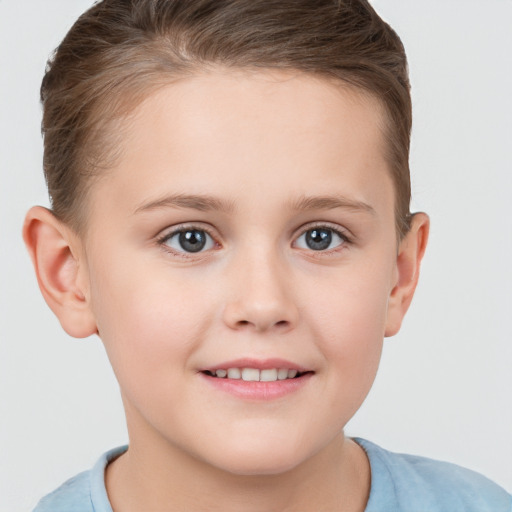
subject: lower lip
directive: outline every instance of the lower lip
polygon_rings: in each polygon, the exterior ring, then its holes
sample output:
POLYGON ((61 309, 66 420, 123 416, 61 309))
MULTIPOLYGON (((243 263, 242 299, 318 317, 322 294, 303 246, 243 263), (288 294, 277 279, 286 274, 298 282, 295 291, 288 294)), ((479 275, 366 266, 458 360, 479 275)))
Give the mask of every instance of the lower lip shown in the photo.
POLYGON ((273 381, 269 382, 253 381, 244 381, 240 379, 234 379, 213 377, 200 372, 201 377, 205 379, 209 384, 217 389, 242 399, 264 401, 274 400, 291 394, 299 390, 307 384, 314 373, 307 373, 297 378, 273 381))

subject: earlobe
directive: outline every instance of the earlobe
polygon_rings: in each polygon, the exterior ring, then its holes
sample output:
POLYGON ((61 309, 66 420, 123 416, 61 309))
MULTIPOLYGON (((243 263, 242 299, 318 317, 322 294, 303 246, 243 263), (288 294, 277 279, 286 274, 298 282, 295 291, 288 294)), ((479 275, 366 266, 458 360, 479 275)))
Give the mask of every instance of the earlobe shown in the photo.
POLYGON ((411 303, 418 281, 421 262, 427 245, 429 229, 429 217, 424 213, 415 213, 411 223, 411 228, 400 243, 396 264, 397 274, 396 282, 391 291, 389 299, 385 335, 387 337, 395 335, 399 331, 403 319, 411 303))
POLYGON ((39 286, 46 302, 58 318, 65 331, 73 337, 81 338, 86 337, 97 332, 95 321, 83 287, 80 272, 85 271, 80 266, 78 243, 78 239, 70 229, 56 218, 53 213, 45 208, 36 206, 30 209, 26 216, 23 228, 23 237, 34 266, 39 286))

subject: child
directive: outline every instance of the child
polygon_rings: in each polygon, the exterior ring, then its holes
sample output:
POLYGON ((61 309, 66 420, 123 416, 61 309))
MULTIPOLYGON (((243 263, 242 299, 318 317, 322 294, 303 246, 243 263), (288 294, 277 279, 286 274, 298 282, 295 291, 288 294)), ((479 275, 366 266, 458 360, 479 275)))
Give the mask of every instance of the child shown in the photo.
POLYGON ((428 459, 392 454, 365 440, 345 437, 342 429, 362 403, 375 378, 384 336, 395 334, 412 299, 428 234, 428 216, 409 212, 410 189, 408 163, 411 108, 405 56, 400 40, 365 1, 159 0, 105 0, 83 15, 69 32, 51 62, 42 86, 45 144, 44 167, 52 203, 52 212, 37 206, 28 213, 23 233, 45 298, 67 332, 76 338, 99 334, 120 384, 131 443, 104 455, 92 470, 77 476, 40 502, 36 511, 172 511, 229 510, 302 511, 511 511, 511 496, 487 479, 462 468, 428 459))

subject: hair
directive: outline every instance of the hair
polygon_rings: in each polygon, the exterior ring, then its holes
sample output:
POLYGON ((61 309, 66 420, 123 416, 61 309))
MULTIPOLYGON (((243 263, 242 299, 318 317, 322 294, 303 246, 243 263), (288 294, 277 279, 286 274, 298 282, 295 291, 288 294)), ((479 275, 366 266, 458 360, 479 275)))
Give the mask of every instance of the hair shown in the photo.
POLYGON ((42 131, 44 136, 44 171, 54 214, 79 232, 85 225, 87 192, 95 178, 108 169, 120 151, 120 122, 152 91, 177 79, 216 66, 228 69, 273 69, 294 70, 336 80, 372 95, 380 101, 385 111, 385 154, 395 189, 395 213, 397 234, 400 239, 410 228, 410 188, 409 153, 412 112, 406 55, 400 39, 390 26, 381 19, 366 0, 104 0, 95 4, 78 19, 49 60, 41 88, 43 111, 42 131))

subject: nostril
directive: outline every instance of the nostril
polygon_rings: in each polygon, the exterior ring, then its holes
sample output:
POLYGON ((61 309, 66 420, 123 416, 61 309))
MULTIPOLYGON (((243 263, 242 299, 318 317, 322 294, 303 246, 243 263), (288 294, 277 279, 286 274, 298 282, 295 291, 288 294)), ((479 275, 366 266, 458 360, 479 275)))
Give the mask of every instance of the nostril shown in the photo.
MULTIPOLYGON (((281 320, 283 321, 279 321, 274 324, 272 324, 276 327, 285 327, 289 325, 289 322, 285 320, 281 320)), ((237 324, 240 328, 241 327, 247 326, 252 324, 253 323, 247 320, 241 320, 237 322, 237 324)))
POLYGON ((293 328, 298 321, 299 313, 294 302, 285 296, 274 296, 269 293, 265 295, 253 290, 248 290, 247 295, 239 298, 230 299, 225 305, 222 315, 222 320, 230 329, 241 330, 253 329, 258 332, 262 332, 271 329, 282 334, 293 328))

